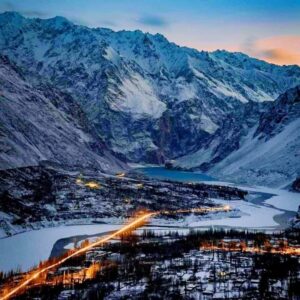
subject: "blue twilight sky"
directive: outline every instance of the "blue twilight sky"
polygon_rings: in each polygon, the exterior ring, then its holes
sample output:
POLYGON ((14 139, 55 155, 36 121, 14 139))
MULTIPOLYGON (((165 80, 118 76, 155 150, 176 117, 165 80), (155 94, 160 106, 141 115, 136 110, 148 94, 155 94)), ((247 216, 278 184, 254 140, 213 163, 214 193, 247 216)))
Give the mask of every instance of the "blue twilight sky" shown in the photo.
POLYGON ((0 11, 20 11, 24 16, 46 18, 58 15, 65 16, 75 23, 92 27, 106 27, 116 30, 126 29, 131 30, 139 29, 153 33, 162 33, 170 40, 182 45, 205 50, 226 49, 232 51, 241 51, 256 57, 280 64, 290 64, 295 63, 300 64, 300 0, 104 0, 0 0, 0 11))

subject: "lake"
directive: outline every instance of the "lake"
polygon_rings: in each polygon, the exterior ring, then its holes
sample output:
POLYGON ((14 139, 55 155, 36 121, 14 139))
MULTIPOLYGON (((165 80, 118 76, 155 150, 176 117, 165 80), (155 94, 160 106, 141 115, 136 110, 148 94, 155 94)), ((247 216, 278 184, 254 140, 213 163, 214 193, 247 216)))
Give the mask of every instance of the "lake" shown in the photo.
POLYGON ((163 167, 141 167, 143 168, 138 168, 134 170, 141 173, 142 173, 150 178, 164 180, 168 180, 186 182, 195 182, 212 181, 216 181, 216 179, 207 175, 203 173, 197 172, 191 172, 167 169, 163 167))

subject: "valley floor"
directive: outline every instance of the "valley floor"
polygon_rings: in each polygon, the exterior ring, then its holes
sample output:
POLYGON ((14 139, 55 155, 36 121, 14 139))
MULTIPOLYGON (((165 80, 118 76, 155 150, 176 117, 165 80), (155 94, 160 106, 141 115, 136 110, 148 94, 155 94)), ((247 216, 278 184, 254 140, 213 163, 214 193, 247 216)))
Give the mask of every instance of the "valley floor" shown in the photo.
MULTIPOLYGON (((174 219, 157 217, 151 220, 149 224, 143 228, 153 230, 160 233, 176 232, 188 234, 190 230, 207 230, 213 228, 233 228, 241 230, 245 229, 254 231, 277 232, 289 226, 289 219, 296 215, 296 210, 300 202, 299 195, 288 191, 271 189, 272 188, 238 186, 240 188, 249 190, 251 193, 247 195, 245 200, 230 200, 212 199, 216 205, 230 205, 232 211, 228 212, 216 212, 203 215, 191 214, 178 216, 174 219)), ((96 219, 100 224, 95 224, 93 218, 78 220, 68 220, 64 225, 62 221, 56 225, 52 223, 48 225, 56 227, 52 227, 33 230, 15 235, 11 237, 0 239, 0 270, 7 272, 12 269, 18 269, 27 270, 47 258, 54 253, 61 254, 68 249, 73 249, 75 245, 88 238, 98 237, 108 232, 118 229, 124 221, 124 218, 108 218, 96 219)), ((209 184, 224 184, 219 182, 212 182, 209 184)))
MULTIPOLYGON (((294 211, 286 211, 281 207, 290 208, 294 208, 297 201, 297 194, 284 191, 282 191, 282 195, 268 194, 258 192, 255 196, 251 194, 248 201, 240 200, 227 200, 213 199, 214 203, 221 205, 229 205, 233 209, 229 212, 218 212, 200 216, 192 214, 174 219, 158 218, 154 218, 145 229, 150 229, 160 233, 176 232, 188 234, 191 229, 196 230, 205 230, 213 228, 233 228, 242 230, 244 229, 256 231, 274 232, 279 231, 287 227, 289 218, 293 217, 297 213, 294 211), (292 202, 284 205, 275 206, 280 203, 279 196, 288 195, 287 199, 292 202), (277 217, 282 215, 282 219, 277 217)), ((23 233, 7 238, 0 239, 0 266, 2 271, 6 271, 19 268, 23 270, 27 270, 31 267, 48 258, 58 242, 64 241, 64 249, 74 248, 74 241, 78 243, 89 237, 102 235, 110 231, 118 229, 125 220, 121 218, 104 218, 101 220, 107 224, 95 224, 92 219, 74 220, 74 222, 82 225, 72 225, 72 220, 69 226, 59 225, 61 226, 34 230, 23 233)), ((261 190, 261 188, 250 188, 253 193, 261 190)), ((62 253, 63 249, 59 249, 58 253, 62 253)), ((271 193, 271 188, 267 190, 271 193)))

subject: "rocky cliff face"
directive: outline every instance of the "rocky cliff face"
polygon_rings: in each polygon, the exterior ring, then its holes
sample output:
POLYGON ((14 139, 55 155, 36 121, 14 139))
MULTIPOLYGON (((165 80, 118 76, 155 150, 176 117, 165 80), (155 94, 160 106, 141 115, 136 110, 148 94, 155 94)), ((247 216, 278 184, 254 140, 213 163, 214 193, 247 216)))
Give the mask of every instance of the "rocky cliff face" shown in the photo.
POLYGON ((298 192, 300 192, 300 179, 299 177, 297 178, 296 179, 292 184, 292 187, 291 187, 293 191, 298 192))
POLYGON ((81 168, 94 168, 104 171, 117 170, 126 166, 112 155, 88 121, 83 111, 70 95, 55 89, 50 85, 38 79, 29 76, 9 61, 7 57, 0 56, 0 118, 1 122, 0 133, 0 147, 1 151, 0 164, 1 169, 11 168, 38 164, 42 161, 52 161, 63 165, 81 168))

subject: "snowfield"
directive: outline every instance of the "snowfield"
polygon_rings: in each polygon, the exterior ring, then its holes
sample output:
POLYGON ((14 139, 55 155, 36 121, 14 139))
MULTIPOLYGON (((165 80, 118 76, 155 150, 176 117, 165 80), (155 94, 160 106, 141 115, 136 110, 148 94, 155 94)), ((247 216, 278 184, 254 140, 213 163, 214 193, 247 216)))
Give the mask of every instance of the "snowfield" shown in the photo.
POLYGON ((279 189, 264 187, 245 187, 239 186, 242 188, 246 189, 250 191, 256 191, 264 193, 268 193, 273 194, 273 196, 265 201, 266 204, 271 205, 279 209, 281 209, 289 211, 298 211, 298 209, 300 205, 300 194, 295 192, 293 192, 283 189, 279 189))
POLYGON ((154 118, 159 118, 166 109, 166 105, 158 99, 149 83, 140 76, 136 75, 129 79, 125 79, 122 83, 121 90, 125 96, 124 99, 121 99, 115 103, 111 104, 112 108, 118 110, 133 114, 135 118, 141 118, 147 116, 154 118))
MULTIPOLYGON (((155 219, 150 222, 156 232, 159 228, 155 226, 162 226, 166 229, 159 229, 166 232, 180 230, 184 228, 193 229, 205 229, 217 227, 228 227, 240 229, 245 229, 269 231, 276 231, 283 227, 273 219, 275 216, 283 214, 285 212, 280 209, 273 207, 264 206, 241 200, 232 201, 216 200, 214 202, 220 205, 230 205, 232 210, 229 212, 224 212, 212 213, 208 215, 202 216, 192 214, 174 221, 175 220, 155 219)), ((270 204, 266 200, 265 204, 270 204)), ((269 202, 273 203, 271 198, 269 202)))
POLYGON ((204 216, 189 215, 176 221, 172 221, 160 219, 156 219, 152 220, 151 225, 156 226, 169 226, 181 228, 186 227, 195 229, 203 227, 207 228, 217 226, 223 226, 235 228, 242 228, 258 230, 275 230, 282 229, 279 223, 274 220, 275 216, 290 212, 297 212, 300 205, 300 197, 299 193, 295 193, 287 190, 264 187, 261 187, 238 185, 226 182, 210 181, 205 181, 206 184, 218 184, 233 186, 251 192, 247 197, 247 201, 239 200, 229 200, 212 199, 216 204, 223 205, 230 205, 232 211, 228 212, 220 212, 211 214, 204 216), (255 198, 261 197, 264 198, 258 202, 260 203, 255 203, 255 198))
POLYGON ((195 217, 190 217, 186 219, 187 224, 189 227, 208 226, 220 226, 241 227, 255 229, 264 229, 268 227, 276 227, 279 225, 274 221, 273 217, 283 212, 273 208, 269 208, 254 204, 250 202, 242 201, 231 201, 213 200, 217 203, 221 205, 225 205, 229 204, 232 209, 240 211, 238 215, 230 217, 226 217, 229 214, 223 213, 221 217, 218 213, 218 219, 214 219, 214 215, 211 220, 199 220, 195 217))

